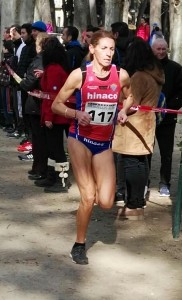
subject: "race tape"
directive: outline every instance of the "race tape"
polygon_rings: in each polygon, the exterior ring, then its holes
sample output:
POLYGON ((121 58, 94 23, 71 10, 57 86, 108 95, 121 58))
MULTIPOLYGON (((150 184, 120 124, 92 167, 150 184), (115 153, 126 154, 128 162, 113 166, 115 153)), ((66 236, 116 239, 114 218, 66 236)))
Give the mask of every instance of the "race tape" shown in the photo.
MULTIPOLYGON (((154 113, 158 112, 176 114, 182 114, 182 111, 178 110, 169 109, 165 108, 161 108, 148 106, 137 105, 133 105, 130 109, 134 111, 136 111, 140 110, 146 112, 154 112, 154 113)), ((40 99, 54 100, 56 98, 57 94, 55 93, 47 93, 43 92, 40 90, 34 90, 27 93, 30 95, 36 97, 40 99)), ((18 83, 20 83, 22 80, 12 69, 8 64, 5 64, 9 72, 18 83)), ((76 100, 75 96, 71 96, 67 101, 67 102, 74 103, 76 102, 76 100)))

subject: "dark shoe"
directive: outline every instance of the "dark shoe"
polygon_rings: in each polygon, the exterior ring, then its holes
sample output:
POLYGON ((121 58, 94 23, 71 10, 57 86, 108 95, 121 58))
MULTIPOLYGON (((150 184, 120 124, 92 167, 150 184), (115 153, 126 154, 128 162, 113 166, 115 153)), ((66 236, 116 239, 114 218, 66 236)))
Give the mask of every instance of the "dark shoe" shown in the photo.
POLYGON ((46 176, 45 175, 35 174, 34 175, 30 175, 27 177, 31 180, 41 180, 46 178, 46 176))
POLYGON ((30 175, 33 175, 38 174, 36 172, 31 169, 31 170, 28 171, 29 176, 30 175))
POLYGON ((44 192, 49 193, 68 193, 68 188, 67 186, 63 187, 60 183, 57 182, 55 183, 51 186, 48 186, 44 188, 44 192))
POLYGON ((118 192, 115 194, 115 198, 114 203, 117 205, 123 204, 125 201, 125 194, 118 192))
POLYGON ((31 150, 30 152, 26 154, 18 155, 18 158, 23 161, 33 161, 33 155, 31 150))
POLYGON ((6 130, 7 134, 11 134, 15 132, 15 129, 14 128, 10 128, 6 130))
POLYGON ((56 181, 49 178, 45 178, 45 179, 36 180, 34 183, 36 186, 41 187, 50 187, 54 185, 55 182, 56 181))
POLYGON ((71 257, 73 262, 77 264, 84 265, 88 264, 88 259, 86 255, 86 253, 85 246, 80 246, 82 245, 74 247, 73 247, 70 253, 70 257, 71 257))

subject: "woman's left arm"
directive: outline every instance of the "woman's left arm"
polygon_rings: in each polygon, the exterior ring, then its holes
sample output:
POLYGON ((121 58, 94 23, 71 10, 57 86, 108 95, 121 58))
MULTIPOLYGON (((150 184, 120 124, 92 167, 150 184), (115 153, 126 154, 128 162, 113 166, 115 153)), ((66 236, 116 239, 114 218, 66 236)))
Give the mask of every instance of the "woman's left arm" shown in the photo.
POLYGON ((127 114, 132 105, 133 105, 134 101, 133 96, 131 92, 130 78, 128 74, 124 69, 120 69, 120 84, 122 88, 122 98, 124 94, 123 106, 118 115, 118 121, 121 123, 125 123, 127 120, 127 114))

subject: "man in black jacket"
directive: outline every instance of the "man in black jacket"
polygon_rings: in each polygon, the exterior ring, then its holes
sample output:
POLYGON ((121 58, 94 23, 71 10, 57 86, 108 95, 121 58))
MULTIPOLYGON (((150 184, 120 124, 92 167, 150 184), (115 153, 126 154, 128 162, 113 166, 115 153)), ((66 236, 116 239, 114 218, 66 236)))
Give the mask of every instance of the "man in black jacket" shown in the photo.
MULTIPOLYGON (((179 110, 182 106, 182 69, 181 65, 169 59, 167 54, 167 50, 168 46, 166 41, 160 38, 156 39, 152 45, 152 49, 154 54, 160 61, 164 69, 165 77, 165 83, 162 89, 166 99, 166 105, 168 109, 179 110)), ((159 188, 160 196, 170 196, 170 184, 171 176, 172 160, 172 156, 174 144, 174 138, 175 130, 177 119, 177 114, 166 114, 164 118, 161 123, 157 126, 156 131, 156 136, 158 143, 160 151, 161 158, 160 179, 159 188)))
POLYGON ((70 69, 73 70, 80 67, 83 59, 84 57, 84 51, 81 45, 78 40, 78 38, 79 32, 77 28, 73 26, 68 26, 63 29, 63 31, 62 38, 66 48, 67 52, 68 61, 70 66, 70 69))

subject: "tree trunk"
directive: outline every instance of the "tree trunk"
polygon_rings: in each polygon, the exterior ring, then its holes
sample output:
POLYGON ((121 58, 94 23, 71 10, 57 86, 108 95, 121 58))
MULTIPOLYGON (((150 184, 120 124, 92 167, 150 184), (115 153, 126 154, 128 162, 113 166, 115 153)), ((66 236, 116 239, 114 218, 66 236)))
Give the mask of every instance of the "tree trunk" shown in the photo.
POLYGON ((175 1, 174 0, 174 4, 172 3, 170 4, 174 6, 174 14, 173 25, 171 29, 171 59, 181 64, 182 64, 182 38, 181 40, 182 32, 182 1, 181 0, 175 1))
POLYGON ((40 20, 46 23, 51 22, 49 21, 53 22, 52 21, 50 6, 50 1, 48 0, 36 0, 35 2, 34 19, 36 21, 40 20))
POLYGON ((91 24, 96 27, 98 26, 97 16, 96 5, 96 0, 89 0, 90 12, 91 24))
POLYGON ((160 28, 161 28, 161 12, 162 4, 162 0, 151 0, 150 3, 150 27, 152 30, 152 25, 153 23, 157 23, 160 28))
POLYGON ((129 6, 129 1, 127 0, 122 1, 124 2, 123 5, 123 17, 122 18, 123 22, 127 23, 128 25, 128 20, 129 6))
POLYGON ((110 26, 111 24, 120 20, 120 1, 116 0, 111 1, 109 0, 105 0, 105 26, 106 30, 110 30, 111 28, 110 26))
POLYGON ((85 30, 86 26, 91 23, 89 16, 88 17, 87 12, 89 12, 89 4, 88 0, 79 0, 81 1, 74 0, 74 26, 76 26, 80 32, 80 33, 85 30))

